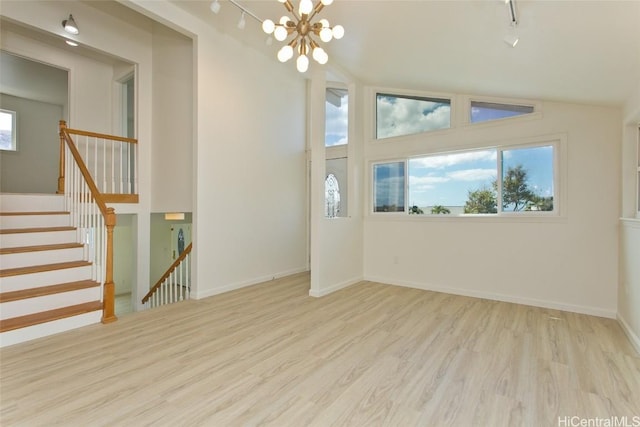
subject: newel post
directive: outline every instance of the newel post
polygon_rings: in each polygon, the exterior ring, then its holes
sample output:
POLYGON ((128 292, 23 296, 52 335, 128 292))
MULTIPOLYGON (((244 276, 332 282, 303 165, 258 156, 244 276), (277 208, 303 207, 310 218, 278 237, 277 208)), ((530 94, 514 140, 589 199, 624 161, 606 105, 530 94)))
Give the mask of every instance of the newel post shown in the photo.
POLYGON ((60 119, 59 124, 60 147, 59 162, 59 172, 57 194, 64 194, 64 188, 65 178, 64 174, 65 162, 65 142, 64 131, 66 128, 66 121, 60 119))
POLYGON ((115 313, 115 285, 113 281, 113 231, 116 224, 116 217, 114 208, 107 208, 107 214, 105 218, 105 223, 107 230, 106 263, 106 274, 104 286, 103 301, 103 316, 101 322, 104 323, 109 323, 117 320, 115 313))

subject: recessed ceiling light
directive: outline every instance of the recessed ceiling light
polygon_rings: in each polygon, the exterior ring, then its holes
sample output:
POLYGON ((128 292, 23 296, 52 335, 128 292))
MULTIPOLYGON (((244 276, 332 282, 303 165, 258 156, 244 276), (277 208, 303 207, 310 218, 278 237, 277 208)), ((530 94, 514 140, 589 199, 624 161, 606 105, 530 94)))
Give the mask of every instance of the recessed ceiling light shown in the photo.
POLYGON ((65 43, 70 46, 75 47, 77 47, 79 44, 76 42, 72 40, 66 39, 65 38, 65 43))

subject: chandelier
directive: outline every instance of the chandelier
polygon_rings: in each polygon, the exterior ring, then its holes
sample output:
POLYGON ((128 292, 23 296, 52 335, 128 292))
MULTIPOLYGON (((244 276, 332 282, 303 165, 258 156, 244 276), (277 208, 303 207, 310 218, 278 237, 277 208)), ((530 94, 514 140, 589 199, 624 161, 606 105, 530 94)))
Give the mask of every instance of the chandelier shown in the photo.
POLYGON ((263 21, 262 27, 265 33, 272 34, 277 41, 284 41, 293 34, 292 40, 280 49, 277 55, 278 60, 284 63, 293 57, 295 51, 299 55, 296 62, 297 70, 302 73, 307 71, 309 64, 308 53, 311 52, 312 57, 320 64, 326 64, 329 56, 312 36, 316 36, 323 42, 328 43, 332 38, 341 39, 344 35, 344 28, 340 25, 331 27, 328 20, 321 19, 313 24, 312 20, 323 8, 331 4, 334 0, 319 0, 314 8, 312 0, 300 0, 299 8, 296 13, 290 0, 277 0, 282 3, 293 18, 285 15, 276 23, 269 19, 263 21))

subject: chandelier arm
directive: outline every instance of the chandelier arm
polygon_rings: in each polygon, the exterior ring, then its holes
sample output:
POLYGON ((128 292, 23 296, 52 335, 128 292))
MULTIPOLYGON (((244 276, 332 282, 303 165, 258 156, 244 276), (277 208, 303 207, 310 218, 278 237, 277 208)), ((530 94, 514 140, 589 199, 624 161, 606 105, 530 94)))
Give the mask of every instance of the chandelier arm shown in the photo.
POLYGON ((290 0, 286 0, 283 4, 284 6, 290 14, 291 13, 298 21, 301 19, 297 12, 293 6, 290 0))
POLYGON ((314 8, 311 14, 308 19, 310 21, 324 8, 324 4, 319 0, 316 6, 314 8))

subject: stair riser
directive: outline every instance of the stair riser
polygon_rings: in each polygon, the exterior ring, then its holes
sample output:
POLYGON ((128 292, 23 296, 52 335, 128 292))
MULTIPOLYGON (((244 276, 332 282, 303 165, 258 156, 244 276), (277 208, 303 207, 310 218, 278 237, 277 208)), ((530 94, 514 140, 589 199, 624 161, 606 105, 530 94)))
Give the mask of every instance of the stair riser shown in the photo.
POLYGON ((69 214, 56 214, 54 215, 32 215, 0 216, 0 229, 13 229, 26 228, 47 227, 70 226, 70 218, 69 214))
POLYGON ((24 267, 42 264, 45 263, 50 264, 82 260, 84 255, 84 248, 80 247, 78 248, 74 248, 40 251, 19 253, 5 254, 0 255, 0 268, 4 269, 24 267))
POLYGON ((0 347, 4 347, 15 344, 43 337, 89 325, 99 323, 102 316, 102 311, 95 311, 71 317, 31 326, 15 330, 5 332, 0 334, 0 347))
POLYGON ((76 242, 76 230, 70 230, 68 231, 37 232, 33 233, 20 233, 4 234, 0 235, 0 246, 3 248, 8 248, 26 246, 54 244, 76 242))
POLYGON ((40 312, 98 300, 101 299, 100 287, 91 288, 78 290, 43 296, 8 302, 0 304, 0 319, 7 319, 40 312))
POLYGON ((13 276, 5 277, 0 280, 0 291, 5 292, 16 291, 44 286, 48 286, 53 284, 71 282, 91 279, 92 270, 91 266, 80 267, 72 268, 35 273, 13 276))
POLYGON ((0 211, 7 212, 30 212, 53 211, 64 211, 64 199, 62 195, 44 194, 2 194, 0 197, 0 211))

